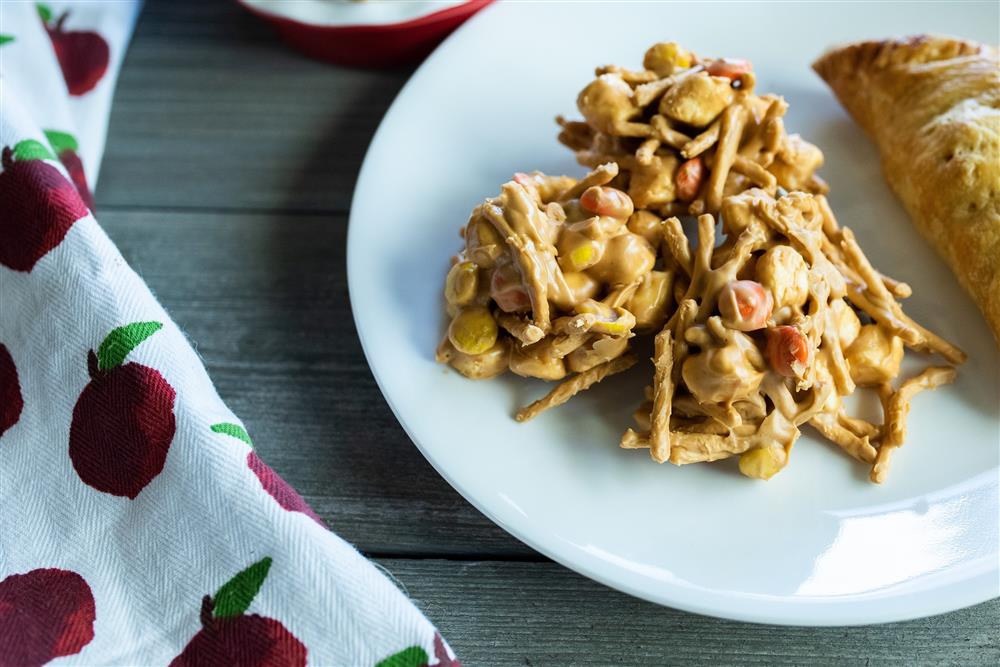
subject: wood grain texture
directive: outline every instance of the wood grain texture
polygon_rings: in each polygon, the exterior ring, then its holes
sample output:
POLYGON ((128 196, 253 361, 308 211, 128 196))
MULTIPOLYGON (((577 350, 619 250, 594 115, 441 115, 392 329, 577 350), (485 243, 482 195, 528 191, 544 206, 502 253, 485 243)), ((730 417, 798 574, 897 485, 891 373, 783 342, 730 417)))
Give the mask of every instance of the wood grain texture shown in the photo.
POLYGON ((661 607, 618 593, 552 563, 459 563, 443 560, 401 560, 380 560, 447 638, 466 665, 531 665, 535 667, 571 665, 873 665, 996 665, 1000 659, 997 631, 1000 604, 997 600, 942 616, 902 623, 848 628, 805 628, 746 624, 695 615, 661 607))
POLYGON ((653 606, 603 587, 544 559, 493 525, 446 484, 413 447, 382 399, 362 354, 350 312, 345 273, 346 213, 360 161, 380 118, 411 70, 373 72, 338 68, 309 61, 277 42, 270 30, 229 1, 147 0, 119 81, 97 196, 99 221, 198 349, 223 399, 246 423, 263 458, 307 498, 333 529, 387 568, 449 639, 467 665, 747 664, 958 665, 996 664, 1000 659, 1000 601, 911 623, 845 629, 779 628, 722 621, 653 606))
POLYGON ((347 211, 357 172, 371 136, 387 108, 411 72, 410 68, 374 71, 339 68, 309 60, 279 42, 269 27, 230 1, 160 0, 146 3, 122 69, 111 114, 111 133, 97 190, 97 200, 103 207, 126 205, 322 211, 347 211))

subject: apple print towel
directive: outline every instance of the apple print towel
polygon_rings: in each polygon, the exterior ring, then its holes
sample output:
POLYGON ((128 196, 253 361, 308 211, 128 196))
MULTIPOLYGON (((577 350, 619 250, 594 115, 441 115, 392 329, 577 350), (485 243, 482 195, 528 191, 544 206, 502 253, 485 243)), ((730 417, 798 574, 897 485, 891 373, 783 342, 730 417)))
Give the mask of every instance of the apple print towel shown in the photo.
POLYGON ((0 555, 0 666, 57 664, 273 666, 324 665, 399 667, 459 664, 423 615, 369 562, 325 526, 300 497, 255 454, 250 436, 219 398, 191 345, 102 231, 94 215, 91 194, 105 139, 106 122, 117 72, 139 8, 129 1, 28 3, 4 0, 0 5, 0 555))

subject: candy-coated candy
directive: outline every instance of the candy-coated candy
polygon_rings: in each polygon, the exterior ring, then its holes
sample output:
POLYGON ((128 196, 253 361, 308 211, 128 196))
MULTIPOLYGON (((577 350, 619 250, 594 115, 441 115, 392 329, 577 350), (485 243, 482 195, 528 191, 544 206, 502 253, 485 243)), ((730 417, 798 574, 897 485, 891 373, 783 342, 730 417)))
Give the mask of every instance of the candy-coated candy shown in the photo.
POLYGON ((752 71, 752 65, 748 60, 738 59, 723 58, 709 62, 706 66, 706 71, 713 76, 724 77, 734 81, 744 74, 752 71))
POLYGON ((787 455, 783 448, 771 446, 766 446, 750 450, 741 455, 739 461, 739 469, 742 474, 748 477, 765 480, 770 479, 787 464, 787 455))
POLYGON ((523 285, 520 274, 517 268, 510 264, 496 266, 492 274, 490 285, 490 295, 500 308, 506 312, 524 312, 531 310, 531 303, 530 298, 523 285))
POLYGON ((771 294, 759 283, 749 280, 737 280, 726 284, 719 293, 718 306, 723 322, 727 327, 743 331, 753 331, 765 327, 773 309, 773 300, 771 294))
POLYGON ((455 264, 450 270, 446 278, 445 295, 447 302, 454 306, 464 306, 475 300, 478 284, 478 266, 472 261, 463 261, 455 264))
POLYGON ((461 353, 469 355, 477 355, 485 352, 491 348, 496 342, 498 334, 498 327, 488 308, 481 306, 473 306, 462 310, 453 319, 448 330, 448 337, 453 346, 461 353))
POLYGON ((592 186, 583 192, 580 198, 580 203, 582 207, 596 214, 624 220, 631 216, 634 210, 634 205, 630 197, 623 191, 607 186, 592 186))
POLYGON ((465 237, 466 241, 466 253, 470 259, 483 268, 488 269, 494 266, 498 258, 506 252, 506 243, 494 226, 483 219, 476 219, 470 223, 466 229, 465 237))
POLYGON ((689 202, 696 198, 707 173, 703 160, 699 155, 682 163, 675 174, 676 196, 680 201, 689 202))
POLYGON ((810 356, 810 352, 808 340, 799 328, 793 326, 778 326, 767 330, 766 356, 770 365, 773 370, 783 376, 800 378, 804 376, 810 356))
POLYGON ((680 70, 690 68, 693 62, 693 55, 675 42, 660 42, 649 48, 644 56, 643 65, 647 70, 651 70, 661 77, 669 76, 680 70))

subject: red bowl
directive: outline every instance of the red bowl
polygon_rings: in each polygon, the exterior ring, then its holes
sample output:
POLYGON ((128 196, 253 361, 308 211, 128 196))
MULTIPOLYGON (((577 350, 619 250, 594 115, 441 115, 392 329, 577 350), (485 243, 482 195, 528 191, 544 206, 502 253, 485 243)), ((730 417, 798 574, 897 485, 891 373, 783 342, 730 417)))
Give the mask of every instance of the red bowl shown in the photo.
POLYGON ((271 23, 286 42, 310 57, 337 64, 373 68, 384 67, 420 59, 430 53, 447 35, 475 13, 489 4, 494 0, 471 0, 401 22, 380 24, 326 25, 312 24, 275 13, 253 5, 247 0, 237 0, 247 10, 271 23))

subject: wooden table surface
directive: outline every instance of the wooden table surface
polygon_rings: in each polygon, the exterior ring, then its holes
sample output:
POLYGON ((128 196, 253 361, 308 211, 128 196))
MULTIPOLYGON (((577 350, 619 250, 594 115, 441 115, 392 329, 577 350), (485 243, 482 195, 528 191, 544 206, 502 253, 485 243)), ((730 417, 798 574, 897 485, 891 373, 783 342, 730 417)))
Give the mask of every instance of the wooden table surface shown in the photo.
POLYGON ((728 664, 999 664, 1000 601, 914 622, 851 628, 802 628, 753 625, 707 618, 649 604, 604 587, 547 560, 491 523, 439 477, 408 439, 383 400, 362 353, 351 317, 345 270, 345 229, 355 178, 373 131, 413 68, 379 71, 345 69, 313 62, 287 49, 268 29, 231 2, 220 0, 149 0, 145 6, 119 80, 96 198, 98 219, 194 344, 225 401, 245 421, 263 458, 296 487, 333 529, 386 569, 440 629, 467 665, 728 664))

